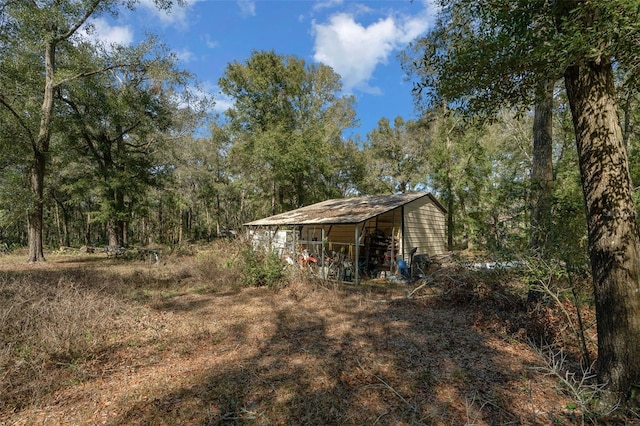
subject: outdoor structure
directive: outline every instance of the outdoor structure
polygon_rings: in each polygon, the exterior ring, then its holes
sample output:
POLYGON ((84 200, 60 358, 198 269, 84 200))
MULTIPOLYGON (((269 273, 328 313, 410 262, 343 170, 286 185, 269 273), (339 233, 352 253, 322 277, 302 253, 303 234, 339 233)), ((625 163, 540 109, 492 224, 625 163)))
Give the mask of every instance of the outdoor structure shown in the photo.
POLYGON ((325 271, 336 263, 340 262, 340 272, 332 277, 347 281, 358 281, 363 274, 374 276, 381 273, 396 273, 407 267, 414 254, 433 256, 446 252, 446 209, 429 193, 406 193, 402 194, 350 198, 329 200, 245 224, 256 245, 267 245, 279 251, 281 255, 300 261, 311 259, 325 271))

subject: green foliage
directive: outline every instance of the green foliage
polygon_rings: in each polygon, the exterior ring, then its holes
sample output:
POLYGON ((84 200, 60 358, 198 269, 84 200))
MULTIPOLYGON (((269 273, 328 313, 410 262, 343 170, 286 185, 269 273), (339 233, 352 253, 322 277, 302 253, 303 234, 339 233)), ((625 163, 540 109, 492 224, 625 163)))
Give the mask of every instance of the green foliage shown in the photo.
POLYGON ((284 269, 285 265, 283 261, 276 252, 269 250, 255 249, 248 243, 241 252, 242 265, 241 265, 243 278, 246 285, 256 287, 266 286, 273 289, 277 289, 284 285, 285 281, 285 274, 284 269))
MULTIPOLYGON (((51 141, 57 136, 58 142, 68 137, 72 142, 83 141, 87 143, 86 151, 100 170, 99 177, 89 176, 109 188, 101 194, 116 205, 103 207, 101 213, 108 215, 115 211, 113 222, 123 221, 122 205, 126 202, 120 186, 136 181, 140 172, 149 170, 148 164, 135 164, 137 171, 125 173, 107 173, 113 163, 125 169, 123 158, 136 157, 132 153, 147 146, 152 132, 156 130, 167 131, 174 111, 162 107, 175 100, 175 94, 162 93, 154 84, 167 82, 173 57, 165 52, 152 59, 149 47, 155 46, 154 40, 129 49, 113 46, 108 49, 77 35, 81 28, 93 29, 90 20, 104 14, 116 14, 121 5, 132 7, 137 1, 103 0, 64 0, 55 2, 5 2, 0 20, 0 44, 4 53, 0 58, 0 120, 10 117, 9 123, 22 148, 31 151, 30 167, 26 168, 32 193, 29 219, 30 261, 44 260, 42 245, 44 214, 45 177, 51 157, 51 141), (115 160, 110 156, 113 152, 102 143, 116 144, 116 140, 121 146, 130 144, 128 155, 115 160), (128 92, 127 87, 137 86, 145 89, 128 92), (137 118, 127 120, 125 108, 137 118), (139 140, 131 138, 134 127, 139 140), (117 80, 123 87, 115 88, 117 80), (155 123, 150 132, 149 122, 155 123)), ((154 1, 160 7, 168 7, 171 2, 154 1)), ((58 201, 56 206, 63 206, 64 201, 58 201)))
POLYGON ((550 255, 565 262, 573 267, 581 267, 588 263, 587 252, 587 229, 586 216, 584 210, 584 200, 581 186, 579 169, 577 165, 577 154, 573 146, 568 146, 556 163, 556 183, 554 187, 553 201, 550 220, 551 224, 547 238, 550 255))
POLYGON ((234 107, 227 112, 233 143, 230 153, 236 178, 243 181, 247 190, 258 194, 257 198, 268 201, 257 207, 257 215, 282 211, 341 195, 338 190, 343 181, 343 174, 347 170, 345 154, 349 152, 341 136, 342 131, 352 125, 354 118, 353 97, 337 97, 341 87, 339 76, 328 67, 321 65, 306 65, 303 60, 292 56, 281 56, 272 52, 256 52, 243 64, 235 62, 228 65, 219 83, 223 92, 234 99, 234 107))
POLYGON ((82 205, 90 195, 96 209, 92 211, 93 221, 105 225, 111 234, 108 238, 112 244, 123 244, 126 224, 146 210, 146 195, 150 188, 163 186, 171 170, 170 159, 164 152, 169 152, 168 135, 184 130, 198 118, 198 109, 180 106, 177 93, 188 80, 188 75, 176 68, 174 60, 164 47, 150 39, 140 45, 129 48, 120 48, 107 52, 91 49, 84 50, 85 60, 115 68, 112 72, 98 74, 68 83, 61 95, 53 149, 57 157, 53 159, 52 167, 61 166, 60 174, 56 176, 57 197, 71 204, 82 205), (120 63, 131 64, 120 67, 120 63))
MULTIPOLYGON (((554 82, 563 77, 574 125, 585 205, 588 217, 588 246, 593 274, 595 299, 598 318, 598 379, 608 382, 611 396, 626 394, 640 376, 640 364, 623 355, 640 351, 638 338, 638 300, 631 292, 638 280, 638 229, 629 174, 627 152, 615 109, 617 100, 613 67, 629 71, 640 65, 640 30, 638 0, 607 2, 580 0, 550 2, 545 0, 501 2, 490 1, 442 0, 438 23, 432 31, 415 45, 418 58, 408 65, 418 76, 418 87, 437 94, 427 100, 454 102, 468 111, 492 114, 505 104, 527 109, 538 98, 539 82, 554 82)), ((572 198, 567 196, 562 204, 567 212, 572 212, 572 198)))
POLYGON ((403 118, 399 116, 394 119, 393 127, 387 118, 380 119, 377 128, 371 131, 367 136, 367 141, 363 150, 367 160, 368 178, 364 187, 364 193, 376 194, 404 192, 415 190, 423 180, 425 169, 426 151, 426 133, 424 127, 418 123, 411 121, 405 122, 403 118))
POLYGON ((229 150, 231 146, 230 133, 228 127, 217 122, 220 117, 216 116, 210 128, 211 136, 206 138, 185 138, 177 155, 176 169, 172 173, 173 179, 167 188, 181 198, 180 206, 183 211, 190 211, 193 217, 190 227, 195 239, 210 239, 216 236, 220 230, 237 229, 249 219, 242 216, 242 194, 237 181, 233 178, 229 150))
POLYGON ((416 77, 416 94, 419 100, 431 105, 446 101, 453 101, 470 111, 493 114, 506 105, 528 108, 536 97, 540 81, 549 80, 554 81, 562 77, 567 66, 585 60, 614 57, 623 65, 637 63, 640 32, 637 24, 638 12, 636 0, 623 0, 614 2, 572 1, 551 2, 544 0, 494 0, 439 0, 441 8, 436 26, 425 36, 415 41, 407 51, 403 59, 404 67, 416 77), (590 25, 583 25, 583 19, 588 21, 590 25))

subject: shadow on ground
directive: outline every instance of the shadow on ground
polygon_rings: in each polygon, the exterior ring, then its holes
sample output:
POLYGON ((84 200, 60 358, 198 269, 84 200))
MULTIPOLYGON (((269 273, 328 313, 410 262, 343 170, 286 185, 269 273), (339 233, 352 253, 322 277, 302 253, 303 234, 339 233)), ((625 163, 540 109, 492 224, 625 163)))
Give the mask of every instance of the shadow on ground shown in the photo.
MULTIPOLYGON (((82 282, 83 287, 146 306, 155 319, 145 329, 146 337, 132 335, 98 351, 83 366, 87 371, 82 381, 87 383, 96 378, 141 382, 137 395, 117 394, 109 402, 109 416, 103 419, 106 424, 158 425, 279 424, 303 425, 550 424, 562 416, 557 406, 535 406, 531 396, 542 383, 551 388, 542 390, 553 396, 552 381, 537 378, 518 351, 525 351, 526 345, 501 340, 507 337, 487 328, 477 306, 454 304, 437 296, 424 299, 386 299, 385 289, 364 287, 347 291, 298 287, 275 292, 268 289, 226 289, 218 293, 189 290, 174 291, 176 279, 147 276, 144 271, 128 276, 102 269, 96 278, 96 271, 70 265, 63 270, 34 269, 2 271, 3 279, 37 279, 54 286, 66 282, 82 282), (166 294, 151 297, 146 292, 132 298, 130 288, 138 286, 143 290, 169 290, 166 294), (166 370, 154 373, 155 368, 168 365, 172 368, 184 367, 185 372, 166 370), (168 330, 175 324, 184 325, 184 329, 168 330), (131 368, 130 376, 122 367, 131 368)), ((61 385, 63 395, 77 384, 69 382, 61 385)), ((38 412, 54 408, 48 407, 35 407, 38 412)))
MULTIPOLYGON (((330 308, 310 306, 304 302, 272 305, 274 320, 272 332, 264 341, 253 341, 249 336, 237 336, 225 345, 242 344, 245 350, 227 362, 212 361, 210 368, 190 385, 172 389, 156 399, 131 405, 128 410, 112 420, 111 424, 172 424, 178 421, 201 425, 235 424, 357 425, 370 424, 516 424, 547 423, 553 420, 548 414, 532 410, 525 418, 515 406, 526 401, 529 390, 520 388, 516 385, 527 372, 526 366, 514 365, 508 353, 501 352, 491 337, 480 332, 474 323, 476 315, 472 309, 439 308, 437 301, 419 301, 403 300, 390 303, 368 303, 353 297, 343 303, 337 303, 330 308)), ((250 324, 239 325, 235 331, 246 334, 250 324)), ((247 322, 261 320, 246 317, 247 322)))

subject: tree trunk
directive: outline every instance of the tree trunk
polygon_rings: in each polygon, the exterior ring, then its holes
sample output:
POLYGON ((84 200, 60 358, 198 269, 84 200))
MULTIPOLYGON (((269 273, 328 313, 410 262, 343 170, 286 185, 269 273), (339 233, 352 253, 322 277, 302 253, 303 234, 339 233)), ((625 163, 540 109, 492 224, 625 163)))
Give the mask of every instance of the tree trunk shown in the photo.
POLYGON ((448 178, 447 183, 446 195, 447 215, 447 250, 451 251, 453 250, 454 236, 454 200, 452 186, 451 182, 448 178))
POLYGON ((624 101, 624 105, 622 106, 621 110, 623 114, 623 122, 622 133, 623 145, 628 149, 628 142, 632 132, 631 117, 632 112, 631 107, 631 98, 633 95, 633 91, 628 91, 627 95, 624 101))
MULTIPOLYGON (((446 135, 446 143, 447 155, 446 168, 447 166, 446 175, 445 190, 446 196, 445 196, 447 208, 447 249, 452 252, 453 249, 454 233, 454 203, 453 180, 452 174, 453 164, 451 155, 452 143, 451 139, 449 136, 451 132, 452 128, 448 128, 446 135)), ((444 103, 444 118, 448 117, 447 107, 444 103)))
POLYGON ((32 197, 33 197, 31 210, 28 216, 28 240, 29 252, 27 261, 31 263, 45 260, 43 249, 43 202, 44 184, 45 162, 45 156, 42 152, 34 151, 34 161, 30 173, 32 197))
POLYGON ((62 226, 64 245, 66 246, 70 246, 71 244, 69 228, 69 212, 67 208, 65 208, 63 204, 60 204, 60 208, 62 211, 62 226))
POLYGON ((43 211, 44 179, 46 167, 46 159, 48 154, 50 141, 51 118, 53 114, 55 54, 55 44, 51 42, 46 42, 44 58, 45 64, 45 83, 38 136, 33 145, 34 160, 31 170, 31 188, 33 199, 33 205, 29 215, 29 249, 28 262, 45 261, 43 250, 43 211))
POLYGON ((117 241, 119 246, 126 246, 126 239, 125 235, 126 227, 125 222, 122 218, 125 212, 125 207, 124 196, 121 190, 119 188, 114 191, 115 192, 114 197, 115 217, 114 221, 116 228, 117 241))
POLYGON ((544 251, 549 228, 549 223, 551 208, 551 198, 553 187, 553 159, 552 155, 553 143, 552 133, 553 123, 553 81, 544 81, 535 108, 533 130, 533 147, 531 179, 531 232, 529 246, 532 251, 540 253, 544 251))
POLYGON ((607 383, 610 397, 628 397, 633 386, 640 384, 640 300, 640 245, 627 156, 618 119, 612 64, 607 60, 602 59, 568 67, 565 73, 565 83, 575 130, 582 184, 586 207, 589 242, 589 254, 592 268, 597 320, 598 344, 597 374, 600 383, 607 383))
POLYGON ((272 184, 272 188, 271 205, 271 214, 274 215, 276 214, 276 188, 277 190, 275 179, 272 184))
POLYGON ((119 190, 120 189, 107 189, 105 198, 109 206, 109 214, 105 225, 105 229, 107 234, 108 245, 112 247, 118 247, 123 246, 123 230, 121 217, 124 203, 123 198, 119 190))
POLYGON ((70 245, 69 226, 68 228, 69 220, 69 214, 63 203, 56 199, 55 194, 53 197, 55 204, 55 213, 56 225, 58 233, 58 242, 59 246, 64 247, 69 247, 70 245))
POLYGON ((106 229, 108 244, 108 246, 113 247, 118 247, 120 246, 118 236, 118 231, 116 223, 114 220, 109 220, 106 225, 106 229))
POLYGON ((120 226, 121 231, 122 235, 122 239, 121 242, 123 247, 128 247, 129 244, 128 239, 129 222, 127 221, 121 221, 120 226))
POLYGON ((91 212, 87 212, 86 219, 86 226, 84 232, 84 245, 88 246, 91 245, 91 212))

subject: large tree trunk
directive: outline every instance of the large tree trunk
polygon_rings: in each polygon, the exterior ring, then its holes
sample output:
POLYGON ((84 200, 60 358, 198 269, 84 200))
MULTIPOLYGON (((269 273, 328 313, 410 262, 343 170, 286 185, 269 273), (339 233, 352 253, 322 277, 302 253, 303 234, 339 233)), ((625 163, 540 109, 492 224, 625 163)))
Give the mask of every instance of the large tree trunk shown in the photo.
POLYGON ((29 229, 29 251, 28 262, 44 261, 43 244, 43 207, 44 179, 46 167, 46 161, 49 149, 51 122, 53 110, 55 57, 55 45, 51 42, 47 42, 45 48, 45 83, 39 128, 38 137, 33 144, 34 161, 31 170, 31 188, 33 200, 33 205, 29 215, 28 225, 29 229))
POLYGON ((105 230, 107 235, 108 245, 112 247, 119 247, 123 245, 122 233, 122 222, 119 217, 121 212, 121 198, 119 190, 115 189, 107 189, 105 198, 110 212, 105 225, 105 230))
POLYGON ((627 156, 623 143, 617 112, 614 79, 611 63, 607 59, 598 62, 592 61, 569 67, 565 73, 565 83, 573 119, 588 223, 589 253, 592 268, 597 320, 598 342, 598 355, 597 372, 599 381, 607 384, 612 396, 629 396, 632 386, 640 384, 640 245, 627 156))
POLYGON ((531 230, 529 245, 531 250, 535 252, 543 252, 546 245, 546 237, 548 233, 551 208, 551 198, 553 187, 553 161, 552 156, 553 140, 552 136, 553 120, 553 81, 545 81, 542 86, 535 108, 533 130, 533 149, 531 179, 531 218, 530 222, 531 230))
POLYGON ((32 197, 32 205, 28 217, 28 240, 29 252, 27 261, 31 263, 41 261, 45 261, 43 250, 43 203, 44 181, 45 165, 46 157, 42 152, 34 151, 34 161, 30 173, 30 178, 32 197))
MULTIPOLYGON (((553 145, 553 95, 554 81, 548 80, 541 84, 535 105, 533 129, 533 145, 531 179, 531 205, 530 230, 529 249, 534 254, 544 254, 548 242, 547 240, 551 212, 553 183, 553 159, 552 155, 553 145)), ((537 303, 540 299, 541 293, 533 288, 528 290, 527 304, 537 303)))

